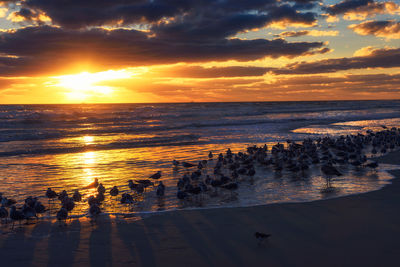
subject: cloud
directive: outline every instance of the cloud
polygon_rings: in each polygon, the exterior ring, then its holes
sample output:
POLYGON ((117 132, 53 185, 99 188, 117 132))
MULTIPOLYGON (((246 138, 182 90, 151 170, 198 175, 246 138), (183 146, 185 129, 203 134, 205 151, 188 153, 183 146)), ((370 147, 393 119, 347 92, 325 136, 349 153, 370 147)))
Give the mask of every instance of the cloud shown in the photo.
POLYGON ((358 24, 354 24, 349 26, 349 28, 353 30, 355 32, 360 35, 373 35, 377 37, 382 37, 388 39, 400 39, 400 22, 391 20, 385 20, 381 21, 368 21, 358 24))
POLYGON ((349 20, 364 20, 368 17, 373 17, 377 14, 400 14, 400 9, 399 5, 393 2, 376 2, 373 0, 345 0, 341 2, 334 5, 330 5, 324 9, 329 13, 331 19, 336 16, 342 14, 344 19, 349 20))
POLYGON ((375 49, 365 56, 360 56, 345 58, 326 59, 312 62, 301 62, 287 65, 285 68, 277 69, 273 71, 276 74, 304 74, 327 73, 335 72, 345 70, 354 69, 377 68, 387 68, 400 67, 400 48, 386 48, 382 49, 375 49))
POLYGON ((14 57, 0 57, 0 73, 31 72, 42 72, 56 71, 57 66, 67 68, 76 63, 83 62, 95 63, 98 68, 120 68, 124 67, 187 62, 224 61, 228 60, 247 61, 261 59, 265 57, 292 57, 327 52, 322 42, 288 42, 282 39, 267 40, 263 39, 246 40, 236 39, 226 39, 204 40, 197 42, 190 40, 173 41, 156 37, 152 38, 145 32, 125 29, 109 30, 98 28, 87 30, 70 30, 49 26, 26 27, 12 32, 3 33, 0 37, 0 53, 14 57))
POLYGON ((176 66, 174 67, 168 67, 160 68, 157 70, 153 70, 147 75, 154 76, 170 77, 191 78, 210 78, 233 77, 241 77, 262 76, 272 68, 263 67, 249 66, 240 66, 218 67, 189 66, 176 66))
POLYGON ((139 87, 140 92, 151 92, 161 98, 166 98, 181 101, 175 97, 190 96, 185 100, 190 101, 190 97, 204 101, 237 101, 237 99, 244 101, 298 100, 355 99, 363 99, 396 98, 400 92, 400 74, 389 75, 389 74, 367 74, 363 75, 346 75, 337 77, 325 75, 293 76, 273 78, 268 80, 262 79, 243 79, 191 80, 174 83, 174 80, 169 81, 165 81, 161 84, 157 82, 150 82, 139 87))
POLYGON ((310 36, 318 37, 323 36, 337 36, 339 33, 339 31, 332 31, 334 30, 329 31, 311 30, 305 30, 301 31, 289 31, 283 32, 274 36, 281 37, 291 37, 310 36))
POLYGON ((302 12, 302 10, 313 8, 318 0, 286 0, 282 1, 268 0, 264 1, 258 0, 250 0, 246 1, 234 0, 219 1, 215 0, 117 0, 110 1, 102 0, 97 1, 87 0, 74 0, 61 2, 50 0, 31 0, 17 1, 21 5, 21 9, 14 16, 23 17, 30 21, 31 14, 45 14, 57 25, 67 28, 81 28, 92 26, 118 25, 123 26, 137 24, 146 25, 146 27, 154 27, 160 24, 176 25, 176 29, 181 25, 186 25, 191 28, 187 31, 199 31, 210 28, 216 31, 222 26, 221 33, 225 29, 230 32, 257 27, 282 21, 295 24, 310 25, 316 23, 316 14, 312 12, 302 12), (208 22, 213 23, 208 26, 208 22))

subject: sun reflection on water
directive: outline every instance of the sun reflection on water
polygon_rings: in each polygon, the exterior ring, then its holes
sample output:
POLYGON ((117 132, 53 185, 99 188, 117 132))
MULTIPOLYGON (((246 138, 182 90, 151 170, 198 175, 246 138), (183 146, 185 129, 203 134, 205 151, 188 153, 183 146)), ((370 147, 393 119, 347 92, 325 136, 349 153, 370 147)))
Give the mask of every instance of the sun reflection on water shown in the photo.
POLYGON ((84 143, 87 145, 93 144, 94 142, 94 137, 92 136, 83 136, 82 138, 84 143))

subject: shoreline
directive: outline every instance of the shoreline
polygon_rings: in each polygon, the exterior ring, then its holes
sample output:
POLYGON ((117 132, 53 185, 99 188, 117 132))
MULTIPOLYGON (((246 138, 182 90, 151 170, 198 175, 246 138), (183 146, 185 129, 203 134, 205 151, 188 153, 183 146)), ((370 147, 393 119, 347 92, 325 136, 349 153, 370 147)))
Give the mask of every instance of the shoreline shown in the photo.
MULTIPOLYGON (((248 207, 182 210, 175 210, 146 216, 140 220, 122 219, 105 216, 92 225, 87 218, 72 219, 67 227, 59 227, 57 222, 44 221, 17 229, 14 233, 0 235, 0 257, 7 266, 55 266, 96 265, 137 266, 253 266, 257 265, 280 266, 351 266, 355 265, 374 266, 397 266, 400 232, 398 208, 400 203, 400 170, 389 171, 394 177, 389 184, 380 189, 364 193, 299 203, 277 203, 248 207), (263 246, 259 246, 254 236, 255 231, 273 234, 263 246)), ((380 163, 400 165, 400 151, 396 151, 375 159, 380 163)))

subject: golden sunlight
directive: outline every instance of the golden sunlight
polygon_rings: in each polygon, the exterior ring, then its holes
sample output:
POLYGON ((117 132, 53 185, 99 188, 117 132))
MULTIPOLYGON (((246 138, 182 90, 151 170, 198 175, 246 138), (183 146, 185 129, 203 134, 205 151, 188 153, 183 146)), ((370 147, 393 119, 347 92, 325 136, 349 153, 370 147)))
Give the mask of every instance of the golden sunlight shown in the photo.
POLYGON ((109 71, 98 72, 96 73, 82 72, 78 74, 58 76, 52 77, 58 80, 58 82, 52 86, 62 87, 68 90, 65 93, 66 97, 71 100, 80 101, 86 100, 91 97, 107 97, 111 96, 114 91, 114 87, 100 84, 103 82, 116 80, 121 79, 126 79, 132 77, 132 73, 128 72, 125 70, 107 70, 109 71))

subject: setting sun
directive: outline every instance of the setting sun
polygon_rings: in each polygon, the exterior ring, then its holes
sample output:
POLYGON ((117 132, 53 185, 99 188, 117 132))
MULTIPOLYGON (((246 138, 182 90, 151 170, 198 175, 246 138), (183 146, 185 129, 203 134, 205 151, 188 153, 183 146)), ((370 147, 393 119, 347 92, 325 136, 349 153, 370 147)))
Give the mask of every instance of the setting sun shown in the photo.
POLYGON ((83 101, 93 96, 104 96, 108 97, 111 96, 114 90, 114 87, 100 84, 103 82, 121 79, 125 79, 130 78, 132 74, 124 70, 120 70, 116 71, 112 70, 100 72, 95 73, 83 72, 78 74, 58 76, 52 77, 58 80, 57 84, 53 84, 53 86, 61 87, 67 89, 65 93, 66 97, 71 100, 83 101))

